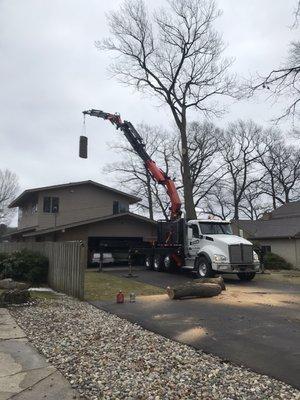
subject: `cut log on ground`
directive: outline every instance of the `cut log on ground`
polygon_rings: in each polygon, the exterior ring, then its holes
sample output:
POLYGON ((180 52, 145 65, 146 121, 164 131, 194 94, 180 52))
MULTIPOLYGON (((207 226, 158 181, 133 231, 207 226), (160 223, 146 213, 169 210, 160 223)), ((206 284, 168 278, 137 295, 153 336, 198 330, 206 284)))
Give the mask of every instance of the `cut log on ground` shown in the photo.
POLYGON ((186 284, 184 285, 171 288, 172 287, 167 287, 167 293, 170 299, 176 299, 196 297, 204 298, 216 296, 221 293, 222 290, 220 284, 208 283, 191 283, 188 285, 186 284))
POLYGON ((197 283, 212 283, 220 285, 222 290, 226 290, 226 289, 223 277, 219 276, 220 277, 210 278, 202 278, 196 279, 192 282, 197 283))

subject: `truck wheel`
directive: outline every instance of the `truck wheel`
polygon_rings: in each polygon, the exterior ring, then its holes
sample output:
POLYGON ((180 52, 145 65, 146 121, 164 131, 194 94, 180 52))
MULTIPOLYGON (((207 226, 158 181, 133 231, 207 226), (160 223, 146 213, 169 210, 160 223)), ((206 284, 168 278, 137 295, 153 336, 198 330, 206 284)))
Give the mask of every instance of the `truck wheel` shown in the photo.
POLYGON ((146 256, 145 260, 145 264, 146 270, 152 270, 153 268, 153 257, 151 256, 146 256))
POLYGON ((153 270, 158 271, 162 271, 163 269, 163 260, 161 256, 160 255, 156 255, 154 256, 153 265, 153 270))
POLYGON ((242 281, 250 281, 255 277, 256 273, 254 272, 247 272, 243 273, 237 273, 238 278, 242 281))
POLYGON ((195 262, 195 268, 196 274, 198 278, 204 278, 213 277, 214 275, 214 273, 212 269, 211 264, 205 257, 198 257, 195 262))
POLYGON ((166 255, 164 258, 163 262, 164 266, 164 269, 168 272, 173 272, 175 268, 175 264, 174 261, 170 255, 166 255))

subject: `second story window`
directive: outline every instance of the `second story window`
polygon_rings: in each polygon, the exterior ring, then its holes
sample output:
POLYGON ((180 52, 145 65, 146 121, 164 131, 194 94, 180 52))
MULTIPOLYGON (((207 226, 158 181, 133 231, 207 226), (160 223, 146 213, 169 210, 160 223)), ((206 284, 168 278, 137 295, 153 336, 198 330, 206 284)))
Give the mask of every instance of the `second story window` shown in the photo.
POLYGON ((129 211, 128 206, 127 204, 122 203, 118 201, 114 201, 113 204, 113 214, 117 214, 124 213, 129 211))
POLYGON ((44 213, 57 213, 59 210, 59 198, 57 197, 50 197, 46 196, 48 197, 44 197, 43 209, 44 213))

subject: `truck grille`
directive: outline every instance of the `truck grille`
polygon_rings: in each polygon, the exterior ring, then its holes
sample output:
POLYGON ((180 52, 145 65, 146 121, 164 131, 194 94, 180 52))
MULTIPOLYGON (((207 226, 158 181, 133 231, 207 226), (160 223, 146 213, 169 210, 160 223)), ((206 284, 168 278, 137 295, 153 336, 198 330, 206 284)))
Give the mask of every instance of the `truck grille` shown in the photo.
POLYGON ((231 263, 240 264, 238 263, 245 264, 249 264, 253 263, 253 250, 252 245, 240 244, 236 244, 238 245, 230 245, 229 248, 229 253, 230 261, 231 263))

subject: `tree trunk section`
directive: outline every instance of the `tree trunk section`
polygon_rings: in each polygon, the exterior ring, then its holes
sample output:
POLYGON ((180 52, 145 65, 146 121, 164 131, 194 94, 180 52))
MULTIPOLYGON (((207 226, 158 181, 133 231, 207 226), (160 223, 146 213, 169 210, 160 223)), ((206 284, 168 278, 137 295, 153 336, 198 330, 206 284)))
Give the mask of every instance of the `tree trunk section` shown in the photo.
POLYGON ((219 276, 220 277, 210 278, 202 278, 196 279, 192 282, 198 284, 205 283, 209 283, 218 284, 221 288, 222 290, 226 290, 226 288, 223 277, 219 276))
POLYGON ((167 289, 167 293, 170 299, 176 299, 196 297, 205 298, 216 296, 221 293, 222 290, 220 284, 206 283, 189 283, 191 284, 186 284, 182 286, 178 286, 173 288, 169 287, 167 289))

